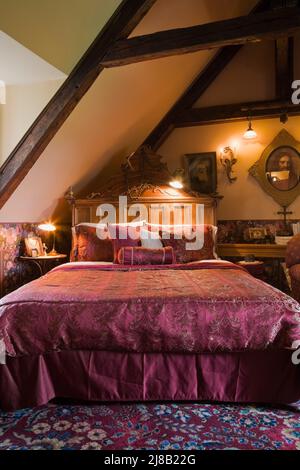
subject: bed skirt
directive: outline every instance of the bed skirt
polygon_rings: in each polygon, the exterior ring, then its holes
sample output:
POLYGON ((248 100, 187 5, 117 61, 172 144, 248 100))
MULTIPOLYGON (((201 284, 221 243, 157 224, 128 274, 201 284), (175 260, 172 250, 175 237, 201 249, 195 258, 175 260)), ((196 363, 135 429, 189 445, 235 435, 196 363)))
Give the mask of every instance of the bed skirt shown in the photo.
POLYGON ((69 398, 77 400, 104 401, 201 401, 290 404, 300 400, 300 366, 293 365, 291 360, 292 352, 287 350, 265 351, 205 354, 135 353, 96 351, 67 351, 37 356, 25 356, 16 358, 8 357, 6 365, 0 365, 0 407, 4 410, 13 410, 26 407, 32 407, 44 404, 55 398, 69 398))

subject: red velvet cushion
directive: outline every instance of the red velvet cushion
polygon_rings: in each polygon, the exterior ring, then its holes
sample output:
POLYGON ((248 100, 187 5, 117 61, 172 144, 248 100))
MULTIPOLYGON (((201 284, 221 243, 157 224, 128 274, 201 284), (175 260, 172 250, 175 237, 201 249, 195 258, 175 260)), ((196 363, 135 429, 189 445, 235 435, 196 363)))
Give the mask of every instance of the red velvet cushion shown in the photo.
POLYGON ((295 265, 296 264, 300 264, 300 234, 298 234, 291 239, 287 245, 286 256, 286 263, 287 267, 290 267, 295 265))
POLYGON ((141 247, 123 247, 119 250, 118 257, 118 261, 120 264, 131 265, 156 265, 173 264, 175 261, 174 257, 174 253, 172 247, 167 247, 159 249, 152 249, 141 247))
POLYGON ((107 228, 100 228, 96 226, 78 225, 74 227, 73 238, 73 246, 70 259, 72 261, 102 261, 113 262, 113 247, 111 239, 109 238, 107 228), (105 239, 99 238, 100 233, 108 237, 105 239))
POLYGON ((205 225, 193 227, 193 231, 197 230, 201 230, 203 233, 204 240, 202 248, 198 249, 187 250, 187 244, 195 243, 196 238, 192 239, 186 238, 183 231, 182 238, 176 238, 176 233, 178 233, 176 229, 161 232, 162 242, 164 246, 170 246, 173 248, 177 263, 185 263, 202 260, 209 259, 215 259, 214 250, 214 228, 212 225, 204 224, 205 225), (167 232, 169 235, 169 239, 164 237, 167 232))
POLYGON ((112 224, 108 226, 109 233, 112 240, 113 248, 113 263, 119 263, 118 258, 118 254, 121 248, 126 247, 138 247, 140 244, 140 228, 142 227, 137 226, 112 224))

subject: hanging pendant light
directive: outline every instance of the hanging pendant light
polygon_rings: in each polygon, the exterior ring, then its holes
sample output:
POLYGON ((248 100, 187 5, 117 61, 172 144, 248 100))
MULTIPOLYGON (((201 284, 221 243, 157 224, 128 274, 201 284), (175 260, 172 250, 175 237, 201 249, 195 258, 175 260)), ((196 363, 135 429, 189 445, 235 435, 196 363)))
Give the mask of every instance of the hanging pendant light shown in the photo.
POLYGON ((252 124, 250 116, 248 118, 248 128, 246 132, 244 133, 243 138, 247 140, 252 140, 256 138, 257 138, 257 134, 253 128, 252 129, 252 124))

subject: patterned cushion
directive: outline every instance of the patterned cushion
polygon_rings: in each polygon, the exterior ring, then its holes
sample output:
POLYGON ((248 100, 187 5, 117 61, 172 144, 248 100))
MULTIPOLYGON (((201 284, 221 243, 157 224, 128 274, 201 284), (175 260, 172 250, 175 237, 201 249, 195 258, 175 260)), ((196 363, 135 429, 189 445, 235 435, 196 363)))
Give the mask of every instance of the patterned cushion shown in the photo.
POLYGON ((123 247, 119 250, 118 257, 118 261, 120 264, 131 265, 156 265, 173 264, 175 261, 174 257, 174 253, 172 247, 167 247, 159 249, 152 249, 141 247, 123 247))
POLYGON ((204 238, 204 242, 202 248, 198 249, 187 249, 187 244, 195 243, 196 238, 186 238, 184 233, 181 238, 176 238, 177 231, 175 230, 169 232, 165 231, 161 232, 162 241, 164 246, 170 246, 173 248, 177 263, 185 263, 202 260, 209 259, 215 259, 214 248, 214 227, 211 225, 204 224, 206 225, 193 227, 193 233, 195 233, 195 230, 202 230, 204 238), (167 235, 170 238, 166 238, 167 235))
POLYGON ((107 227, 94 224, 84 225, 86 224, 80 224, 75 226, 73 232, 73 243, 70 259, 72 261, 113 261, 113 246, 108 234, 107 227))
POLYGON ((287 267, 290 267, 296 264, 300 264, 300 234, 298 234, 291 239, 287 246, 286 255, 286 263, 287 267))
POLYGON ((126 225, 110 224, 108 227, 109 233, 112 240, 113 248, 113 263, 119 263, 118 256, 120 249, 124 247, 138 247, 140 244, 140 231, 141 227, 137 226, 130 225, 126 225))

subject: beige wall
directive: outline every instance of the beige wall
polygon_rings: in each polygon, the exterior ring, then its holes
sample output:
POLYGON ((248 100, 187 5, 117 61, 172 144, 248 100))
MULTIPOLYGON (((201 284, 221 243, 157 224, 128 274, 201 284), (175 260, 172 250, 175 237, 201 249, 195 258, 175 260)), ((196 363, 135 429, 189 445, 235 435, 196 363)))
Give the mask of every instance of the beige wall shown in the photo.
MULTIPOLYGON (((257 142, 244 142, 242 136, 246 129, 246 123, 242 122, 207 126, 184 129, 178 129, 173 133, 164 146, 160 149, 160 153, 165 156, 170 168, 174 169, 182 164, 182 158, 185 153, 210 152, 218 151, 218 192, 225 197, 219 204, 217 215, 219 220, 278 219, 277 213, 280 209, 277 203, 263 191, 255 179, 248 174, 248 170, 259 158, 263 151, 271 142, 280 130, 284 128, 300 141, 300 117, 290 119, 284 127, 278 119, 254 121, 254 127, 258 135, 257 142), (227 145, 236 146, 238 162, 234 167, 235 176, 239 179, 233 183, 229 183, 223 168, 219 161, 219 151, 227 145)), ((293 217, 300 218, 300 196, 289 208, 294 211, 293 217)))
MULTIPOLYGON (((271 197, 265 194, 253 177, 248 174, 248 170, 258 159, 264 150, 271 142, 283 127, 300 141, 300 117, 290 118, 287 124, 283 126, 278 119, 253 121, 254 127, 258 135, 257 142, 245 142, 242 137, 247 127, 247 121, 180 129, 176 129, 159 150, 168 163, 171 170, 183 164, 183 157, 186 153, 209 152, 217 151, 218 155, 218 192, 225 197, 219 204, 218 213, 218 219, 270 219, 279 218, 277 213, 279 206, 271 197), (235 183, 230 184, 219 161, 220 149, 230 144, 237 148, 238 163, 234 167, 235 174, 238 178, 235 183)), ((198 102, 197 107, 261 100, 274 99, 274 46, 272 42, 244 46, 242 50, 217 79, 198 102)), ((289 209, 294 211, 293 217, 300 218, 300 196, 289 209)), ((295 77, 300 79, 300 68, 296 60, 295 77)), ((299 38, 297 38, 295 58, 299 49, 299 38)))
POLYGON ((8 85, 6 88, 6 105, 0 105, 1 112, 0 117, 1 121, 0 134, 0 165, 4 162, 10 153, 39 114, 60 86, 63 80, 53 80, 51 81, 34 83, 32 84, 8 85))

